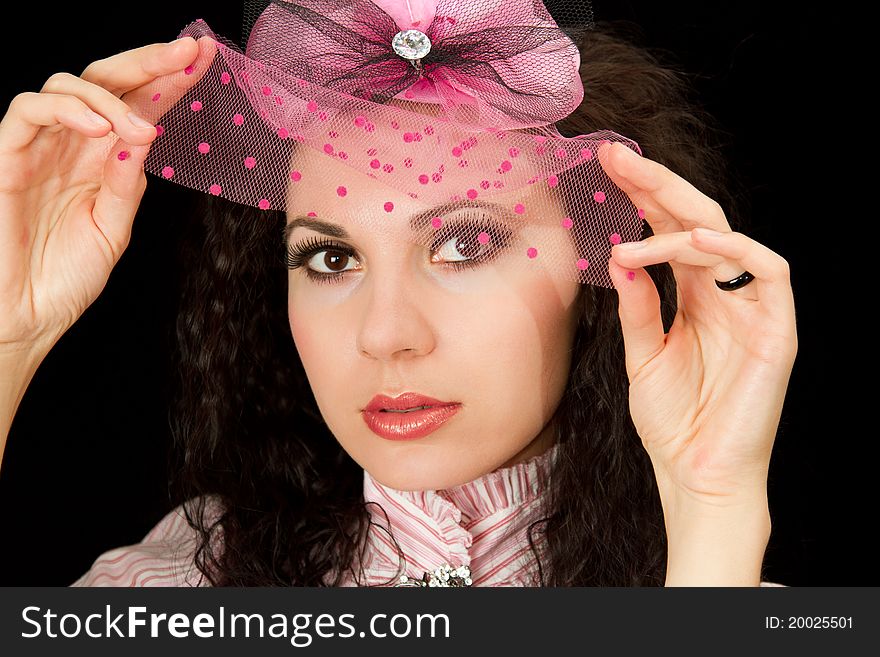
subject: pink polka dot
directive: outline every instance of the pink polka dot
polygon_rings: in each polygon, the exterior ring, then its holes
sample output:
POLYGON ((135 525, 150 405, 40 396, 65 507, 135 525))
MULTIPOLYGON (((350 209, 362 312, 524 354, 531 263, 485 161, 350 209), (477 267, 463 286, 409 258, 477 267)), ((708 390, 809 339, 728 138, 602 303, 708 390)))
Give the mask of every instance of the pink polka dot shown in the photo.
POLYGON ((615 232, 610 235, 609 238, 610 243, 616 245, 621 243, 622 239, 620 235, 619 234, 615 232))
POLYGON ((277 136, 281 139, 285 139, 289 136, 289 132, 286 128, 282 127, 277 131, 277 136))
POLYGON ((120 151, 117 155, 117 159, 121 161, 122 161, 126 160, 129 156, 131 154, 127 151, 122 150, 124 151, 120 151))
POLYGON ((569 229, 573 226, 573 222, 571 218, 567 217, 562 220, 562 226, 567 229, 569 229))
POLYGON ((370 165, 373 169, 377 169, 381 167, 381 163, 378 159, 375 159, 371 160, 370 165))
POLYGON ((452 150, 452 155, 455 157, 460 157, 462 154, 462 149, 459 147, 454 147, 452 150))
POLYGON ((194 68, 191 64, 184 69, 184 71, 186 75, 190 75, 193 73, 194 69, 194 68))
POLYGON ((587 269, 589 265, 589 263, 586 259, 582 258, 581 258, 577 260, 577 266, 579 270, 583 271, 587 269))
POLYGON ((231 79, 231 75, 227 72, 223 71, 225 72, 222 72, 220 78, 221 84, 226 85, 230 83, 231 79))
POLYGON ((534 137, 534 141, 538 144, 543 144, 546 142, 547 138, 543 136, 539 135, 535 135, 534 137))
POLYGON ((394 169, 393 165, 389 163, 385 163, 382 168, 384 172, 389 173, 393 173, 394 169))
POLYGON ((358 127, 362 127, 364 126, 366 122, 366 118, 364 116, 360 115, 356 117, 355 116, 354 122, 358 127))
POLYGON ((506 160, 501 163, 501 170, 505 172, 509 172, 512 168, 512 164, 510 161, 506 160))
POLYGON ((222 187, 218 184, 212 184, 209 189, 209 192, 213 195, 219 195, 222 191, 222 187))
POLYGON ((210 146, 207 142, 202 142, 198 144, 198 148, 199 152, 205 154, 209 152, 210 150, 210 146))
POLYGON ((410 143, 414 140, 414 136, 411 132, 407 132, 403 134, 403 138, 404 142, 409 143, 410 143))
POLYGON ((508 151, 508 153, 511 158, 515 158, 518 157, 519 153, 519 149, 515 147, 511 147, 508 151))
POLYGON ((645 210, 641 208, 639 208, 638 211, 638 217, 641 219, 645 219, 646 215, 645 210))
POLYGON ((203 106, 201 102, 197 100, 192 102, 190 106, 192 110, 193 111, 197 111, 201 110, 203 106))
POLYGON ((249 156, 244 159, 244 166, 249 169, 253 169, 256 163, 256 159, 250 156, 249 156))
POLYGON ((244 118, 242 114, 238 113, 236 113, 233 117, 233 123, 238 126, 241 126, 244 122, 244 118))
POLYGON ((418 178, 419 182, 424 185, 429 183, 429 177, 425 174, 421 174, 418 178))
POLYGON ((268 199, 263 198, 259 200, 258 205, 260 209, 266 210, 270 208, 270 203, 268 199))
POLYGON ((391 213, 394 209, 394 204, 391 202, 386 202, 383 207, 384 207, 385 212, 391 213))
POLYGON ((583 148, 580 152, 581 158, 585 160, 591 160, 593 156, 593 153, 591 149, 587 148, 583 148))
POLYGON ((430 125, 426 126, 425 125, 424 131, 426 134, 430 136, 434 134, 434 127, 430 125))
POLYGON ((491 185, 490 181, 486 180, 482 180, 484 181, 481 181, 480 186, 483 190, 487 190, 489 189, 491 185))
POLYGON ((478 236, 478 239, 479 243, 484 245, 488 243, 490 241, 490 237, 489 234, 484 231, 481 231, 478 236))
POLYGON ((412 99, 415 95, 411 89, 407 89, 404 94, 406 99, 412 99))
POLYGON ((275 100, 276 105, 282 105, 283 103, 283 99, 279 96, 275 96, 274 100, 275 100))
POLYGON ((549 187, 556 187, 558 184, 558 178, 556 175, 552 175, 548 177, 547 182, 549 187))
POLYGON ((295 182, 297 182, 301 180, 302 176, 300 171, 296 170, 295 170, 290 173, 290 179, 295 182))
POLYGON ((520 203, 519 203, 514 206, 514 212, 518 214, 522 214, 524 213, 526 208, 525 208, 524 204, 520 203))
POLYGON ((338 157, 343 160, 347 160, 348 158, 348 154, 345 152, 342 151, 338 152, 338 157))
POLYGON ((593 197, 596 203, 604 203, 606 199, 606 195, 605 193, 601 191, 596 191, 593 197))
POLYGON ((161 93, 157 93, 152 96, 152 102, 155 102, 159 100, 161 96, 161 93))
POLYGON ((347 196, 347 188, 344 186, 339 186, 336 191, 337 191, 338 196, 343 197, 347 196))
POLYGON ((443 221, 441 217, 433 217, 431 221, 431 224, 433 228, 437 229, 441 227, 443 223, 443 221))
POLYGON ((310 112, 316 112, 318 108, 318 107, 317 103, 313 100, 309 100, 307 104, 307 110, 310 112))
POLYGON ((634 280, 636 273, 635 271, 627 271, 627 279, 631 281, 634 280))
POLYGON ((442 182, 442 175, 439 173, 434 173, 433 175, 432 173, 432 178, 433 182, 438 183, 442 182))
POLYGON ((169 166, 165 166, 162 170, 162 176, 167 179, 168 179, 172 178, 174 174, 174 170, 173 168, 169 166))
POLYGON ((464 159, 462 159, 458 161, 458 165, 460 168, 464 168, 468 167, 468 160, 464 159))
POLYGON ((318 214, 312 211, 307 214, 307 216, 312 217, 316 217, 317 215, 318 214))
POLYGON ((272 94, 272 90, 271 88, 267 86, 263 86, 261 89, 263 95, 268 96, 272 94))
POLYGON ((391 123, 391 127, 396 130, 397 129, 399 129, 399 123, 395 120, 394 119, 391 123))
POLYGON ((324 152, 327 154, 333 154, 334 150, 333 146, 330 144, 325 144, 323 148, 324 152))
POLYGON ((406 168, 410 168, 413 166, 413 162, 412 158, 409 158, 409 157, 404 159, 404 165, 406 168))
POLYGON ((165 131, 163 126, 158 124, 155 127, 157 131, 157 137, 163 135, 165 131))
POLYGON ((537 249, 533 247, 529 247, 526 252, 528 257, 532 259, 533 259, 538 256, 536 255, 538 254, 537 249))
POLYGON ((558 148, 555 152, 556 157, 562 159, 566 158, 568 153, 564 150, 566 149, 558 148))
POLYGON ((322 111, 318 113, 319 120, 323 121, 327 121, 329 117, 327 113, 324 111, 322 111))
POLYGON ((469 189, 467 192, 467 197, 472 200, 477 198, 478 194, 477 190, 475 189, 469 189))

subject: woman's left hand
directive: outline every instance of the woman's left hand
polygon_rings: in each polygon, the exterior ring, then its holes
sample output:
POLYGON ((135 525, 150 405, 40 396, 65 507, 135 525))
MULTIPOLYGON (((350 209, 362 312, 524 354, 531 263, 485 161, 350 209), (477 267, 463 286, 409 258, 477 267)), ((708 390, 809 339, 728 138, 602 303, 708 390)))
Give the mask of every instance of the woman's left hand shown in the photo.
POLYGON ((608 269, 619 295, 619 311, 626 352, 630 409, 635 426, 652 461, 667 517, 676 508, 680 514, 695 514, 694 508, 712 513, 765 500, 770 457, 797 348, 794 303, 787 261, 772 250, 731 228, 720 205, 662 165, 641 156, 619 143, 600 148, 600 161, 611 178, 643 212, 654 233, 634 249, 622 244, 613 247, 608 269), (669 261, 677 285, 677 313, 667 335, 663 329, 657 288, 643 267, 669 261), (736 291, 722 291, 714 283, 738 277, 746 269, 756 278, 736 291), (700 227, 717 231, 717 235, 693 229, 700 227))

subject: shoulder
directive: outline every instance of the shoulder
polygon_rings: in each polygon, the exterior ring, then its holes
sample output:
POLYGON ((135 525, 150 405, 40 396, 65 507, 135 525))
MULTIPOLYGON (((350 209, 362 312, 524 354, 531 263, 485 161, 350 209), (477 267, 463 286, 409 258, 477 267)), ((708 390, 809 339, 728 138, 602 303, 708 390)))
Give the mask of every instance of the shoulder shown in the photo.
POLYGON ((197 511, 199 502, 205 503, 206 518, 216 518, 221 508, 219 501, 211 496, 189 499, 171 510, 138 543, 109 550, 98 557, 87 572, 74 582, 70 586, 93 587, 108 586, 131 587, 167 587, 208 586, 207 581, 194 564, 193 559, 198 540, 197 532, 191 528, 184 513, 185 504, 192 512, 197 511))

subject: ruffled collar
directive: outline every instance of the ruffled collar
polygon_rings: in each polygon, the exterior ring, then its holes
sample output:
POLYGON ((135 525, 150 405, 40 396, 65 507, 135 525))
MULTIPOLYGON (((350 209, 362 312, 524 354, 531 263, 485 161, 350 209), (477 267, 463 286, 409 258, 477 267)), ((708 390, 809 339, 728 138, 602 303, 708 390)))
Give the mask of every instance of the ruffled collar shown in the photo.
POLYGON ((547 486, 552 465, 559 448, 554 445, 544 453, 507 467, 501 468, 453 488, 417 491, 401 491, 381 484, 365 471, 364 480, 364 499, 370 512, 373 523, 382 531, 372 531, 366 569, 371 584, 394 575, 401 563, 398 545, 403 553, 405 574, 418 578, 444 564, 453 566, 466 565, 470 567, 474 586, 526 585, 532 559, 525 531, 541 510, 541 498, 547 486))

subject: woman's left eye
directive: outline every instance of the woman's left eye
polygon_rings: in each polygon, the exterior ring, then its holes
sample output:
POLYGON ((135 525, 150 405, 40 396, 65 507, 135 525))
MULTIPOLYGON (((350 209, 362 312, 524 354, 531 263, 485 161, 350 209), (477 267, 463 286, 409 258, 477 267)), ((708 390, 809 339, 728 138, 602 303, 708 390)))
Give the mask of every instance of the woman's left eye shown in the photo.
MULTIPOLYGON (((431 244, 431 251, 438 253, 430 259, 457 270, 477 266, 491 259, 506 245, 509 234, 489 227, 451 226, 442 231, 442 235, 431 244)), ((350 259, 356 261, 356 253, 348 246, 330 241, 313 239, 288 248, 287 265, 289 269, 295 269, 305 266, 307 277, 317 282, 340 282, 345 274, 354 270, 344 268, 350 259), (316 261, 327 267, 327 271, 315 270, 316 261), (323 258, 315 258, 323 253, 323 258)))

